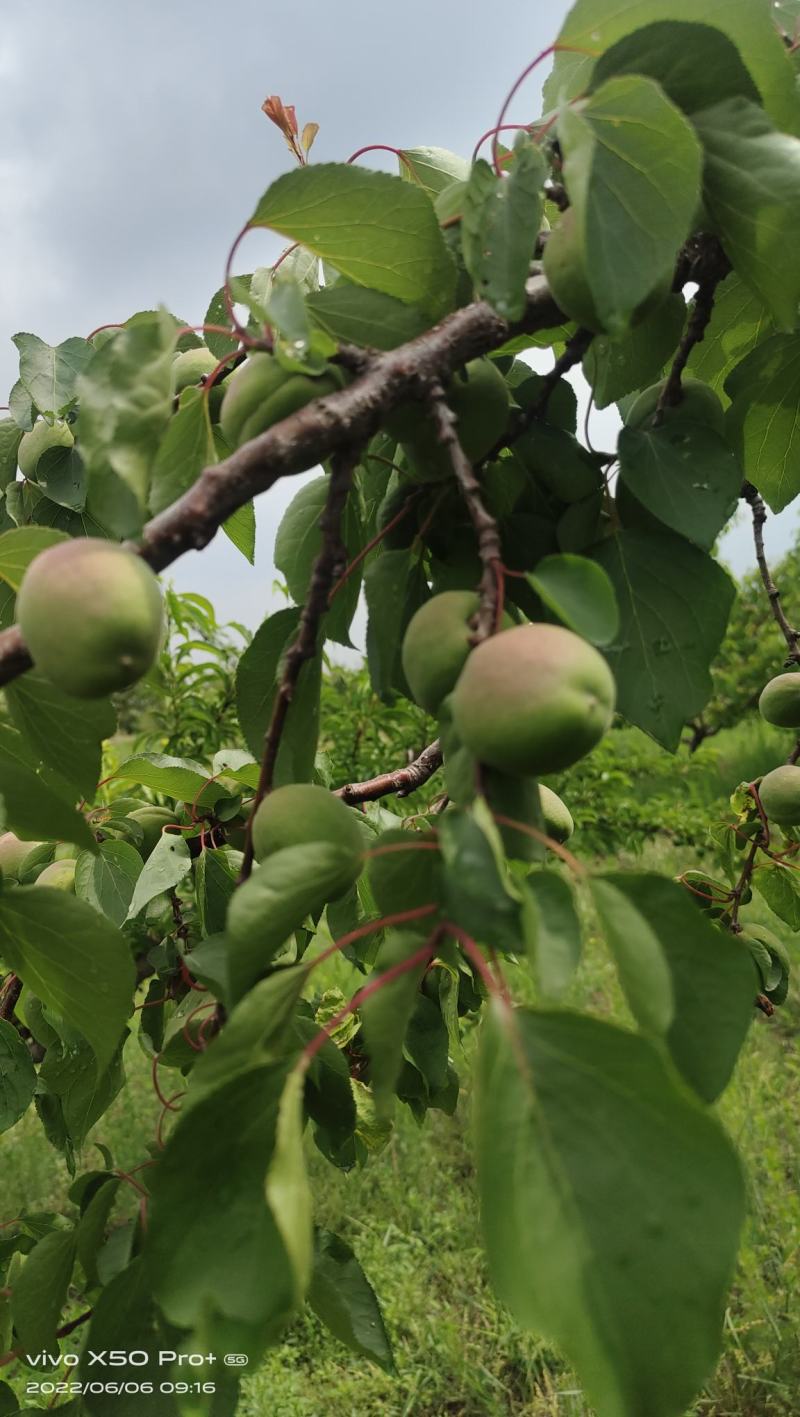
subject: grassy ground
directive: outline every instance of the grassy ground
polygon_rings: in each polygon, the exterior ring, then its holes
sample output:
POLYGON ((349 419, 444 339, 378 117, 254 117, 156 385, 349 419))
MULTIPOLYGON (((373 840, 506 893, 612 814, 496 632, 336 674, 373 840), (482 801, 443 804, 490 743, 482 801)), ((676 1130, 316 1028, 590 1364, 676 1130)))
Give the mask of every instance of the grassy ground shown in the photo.
MULTIPOLYGON (((320 1221, 343 1235, 353 1246, 381 1298, 396 1354, 398 1373, 393 1378, 351 1356, 326 1334, 313 1315, 299 1320, 246 1385, 241 1409, 245 1417, 501 1417, 591 1417, 576 1379, 553 1352, 534 1337, 520 1332, 489 1291, 481 1249, 470 1145, 469 1072, 456 1117, 433 1113, 421 1129, 401 1107, 392 1144, 365 1170, 346 1175, 335 1171, 310 1147, 320 1221)), ((722 1119, 742 1152, 749 1178, 750 1218, 725 1325, 723 1355, 716 1374, 693 1412, 704 1417, 768 1417, 800 1411, 800 1154, 796 1143, 800 1130, 800 1003, 796 999, 770 1022, 757 1015, 738 1072, 720 1107, 722 1119)), ((2 1141, 3 1213, 57 1205, 66 1185, 63 1167, 30 1117, 2 1141)), ((133 1048, 134 1084, 96 1129, 96 1137, 112 1145, 118 1165, 129 1166, 142 1159, 159 1110, 133 1048)), ((573 1003, 625 1020, 610 966, 600 945, 590 946, 574 991, 573 1003)), ((656 858, 662 871, 687 864, 661 850, 648 849, 640 866, 656 858)), ((523 979, 514 992, 525 997, 523 979)), ((345 973, 335 980, 346 988, 345 973)))

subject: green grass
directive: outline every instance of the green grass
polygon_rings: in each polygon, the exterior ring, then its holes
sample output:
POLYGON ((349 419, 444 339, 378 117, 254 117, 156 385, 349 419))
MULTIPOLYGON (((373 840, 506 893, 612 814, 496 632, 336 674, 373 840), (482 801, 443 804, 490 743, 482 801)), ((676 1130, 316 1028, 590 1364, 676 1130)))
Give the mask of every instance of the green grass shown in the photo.
MULTIPOLYGON (((461 1417, 590 1417, 576 1377, 546 1344, 516 1328, 489 1288, 481 1247, 474 1172, 471 1158, 469 1067, 456 1117, 433 1113, 421 1128, 401 1106, 392 1142, 367 1168, 347 1175, 336 1171, 309 1145, 319 1221, 342 1234, 355 1249, 382 1302, 397 1361, 396 1377, 354 1358, 330 1337, 311 1313, 301 1318, 245 1385, 241 1410, 245 1417, 461 1417)), ((725 1323, 723 1354, 716 1373, 693 1411, 701 1417, 761 1417, 796 1414, 800 1405, 800 1062, 800 1009, 796 998, 770 1021, 757 1015, 735 1077, 720 1107, 721 1118, 742 1153, 749 1184, 750 1216, 725 1323)), ((3 1139, 4 1213, 58 1206, 67 1184, 65 1170, 31 1116, 3 1139)), ((133 1084, 97 1127, 95 1136, 112 1146, 118 1164, 126 1168, 143 1159, 159 1110, 135 1046, 129 1050, 133 1084)), ((603 1015, 627 1021, 611 967, 599 943, 590 945, 570 1002, 603 1015)), ((662 845, 648 848, 636 864, 673 872, 687 862, 662 845)), ((350 975, 341 962, 329 979, 346 989, 350 975)), ((522 970, 512 982, 519 998, 529 992, 522 970)), ((85 1165, 98 1161, 88 1147, 85 1165)))

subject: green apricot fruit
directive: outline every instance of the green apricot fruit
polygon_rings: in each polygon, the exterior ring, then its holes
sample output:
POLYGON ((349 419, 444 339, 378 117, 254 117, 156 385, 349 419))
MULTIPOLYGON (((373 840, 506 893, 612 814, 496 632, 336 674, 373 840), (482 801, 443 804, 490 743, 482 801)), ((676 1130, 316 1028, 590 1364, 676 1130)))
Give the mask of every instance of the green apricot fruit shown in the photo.
POLYGON ((115 543, 93 538, 78 538, 50 547, 35 558, 25 573, 17 600, 17 620, 35 664, 58 688, 78 698, 95 699, 127 687, 141 678, 156 660, 162 633, 162 602, 157 578, 143 560, 115 543))
POLYGON ((416 702, 429 713, 436 714, 443 699, 452 691, 470 653, 471 621, 479 609, 479 597, 474 591, 450 590, 434 596, 423 604, 414 614, 405 632, 401 653, 403 672, 416 702))
MULTIPOLYGON (((664 411, 664 423, 676 418, 702 423, 719 434, 724 434, 725 412, 717 395, 706 383, 691 376, 684 375, 682 381, 683 398, 679 404, 666 407, 664 411)), ((625 420, 627 427, 638 428, 645 426, 655 413, 665 380, 651 386, 638 395, 629 409, 625 420)))
POLYGON ((762 807, 769 820, 781 826, 791 826, 800 825, 800 767, 789 765, 783 765, 764 775, 758 789, 762 807))
POLYGON ((216 368, 218 363, 211 351, 204 347, 197 347, 183 351, 176 356, 172 365, 174 394, 179 394, 189 386, 196 385, 216 368))
POLYGON ((36 468, 41 457, 52 448, 71 448, 75 442, 70 428, 65 422, 57 421, 52 425, 40 419, 29 432, 24 433, 20 441, 17 456, 19 468, 25 477, 31 479, 35 477, 36 468))
MULTIPOLYGON (((509 388, 497 367, 487 358, 479 358, 468 363, 462 371, 454 375, 447 388, 447 400, 457 420, 457 433, 465 455, 471 463, 477 463, 485 457, 505 432, 510 410, 509 388)), ((451 476, 450 460, 438 440, 432 420, 419 402, 409 401, 402 404, 389 415, 384 426, 405 447, 410 480, 423 482, 444 480, 451 476)))
POLYGON ((290 373, 270 353, 257 353, 246 360, 225 382, 225 390, 220 413, 220 428, 230 448, 237 448, 318 397, 336 392, 345 386, 345 376, 337 366, 330 365, 320 376, 290 373))
POLYGON ((34 884, 74 893, 75 889, 75 875, 76 863, 75 859, 56 860, 45 867, 36 880, 34 884))
POLYGON ((57 862, 64 860, 75 860, 79 854, 80 848, 73 843, 65 842, 60 842, 56 844, 53 855, 53 860, 57 862))
POLYGON ((559 626, 540 623, 517 626, 488 638, 472 651, 451 696, 453 720, 457 735, 476 759, 504 772, 539 777, 567 768, 591 751, 610 726, 615 706, 615 684, 610 669, 598 651, 574 633, 559 626))
POLYGON ((361 872, 364 842, 356 813, 328 790, 318 785, 300 783, 277 788, 266 796, 260 804, 253 822, 252 838, 255 859, 261 863, 274 853, 288 847, 320 843, 338 848, 342 856, 342 891, 348 890, 361 872))
POLYGON ((21 874, 27 857, 43 843, 21 840, 10 830, 0 836, 0 869, 3 877, 16 878, 21 874))
POLYGON ((602 489, 603 479, 599 464, 590 452, 583 448, 575 437, 564 430, 539 422, 533 426, 517 440, 517 449, 526 469, 543 489, 563 503, 570 504, 581 501, 602 489))
MULTIPOLYGON (((410 910, 432 903, 438 904, 442 897, 442 883, 440 878, 441 858, 438 849, 430 849, 438 841, 434 831, 413 831, 400 828, 383 832, 371 850, 384 853, 371 856, 368 865, 368 881, 381 917, 410 910)), ((425 916, 418 921, 409 922, 404 928, 430 930, 430 918, 425 916)))
POLYGON ((759 710, 763 718, 770 724, 785 728, 793 728, 800 727, 800 672, 789 672, 774 677, 764 688, 759 699, 759 710))
MULTIPOLYGON (((551 230, 544 248, 543 269, 553 296, 563 312, 582 327, 597 332, 603 332, 605 328, 597 310, 586 273, 584 254, 577 225, 574 208, 570 207, 563 214, 557 225, 551 230)), ((670 292, 671 280, 664 280, 637 307, 631 320, 633 326, 661 305, 670 292)))
POLYGON ((557 794, 544 784, 539 784, 539 790, 545 833, 559 844, 563 844, 573 835, 575 827, 574 820, 565 803, 557 794))
POLYGON ((177 824, 177 813, 172 809, 153 805, 135 809, 128 814, 128 818, 136 822, 141 826, 143 833, 142 841, 137 843, 137 848, 145 861, 147 860, 161 839, 163 827, 177 824))

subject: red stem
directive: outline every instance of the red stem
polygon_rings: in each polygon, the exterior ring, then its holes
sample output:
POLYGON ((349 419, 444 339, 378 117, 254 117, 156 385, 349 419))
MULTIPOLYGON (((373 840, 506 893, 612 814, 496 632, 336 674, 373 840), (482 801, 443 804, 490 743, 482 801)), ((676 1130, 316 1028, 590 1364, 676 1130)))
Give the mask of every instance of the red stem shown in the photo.
POLYGON ((337 939, 309 964, 309 972, 334 954, 358 940, 366 937, 379 929, 389 928, 423 918, 438 910, 438 904, 431 903, 402 912, 398 912, 370 921, 337 939))
POLYGON ((437 930, 413 955, 393 966, 375 979, 372 980, 354 995, 347 1005, 334 1016, 305 1047, 297 1066, 307 1067, 336 1028, 365 1001, 395 979, 424 963, 432 956, 439 930, 437 930))

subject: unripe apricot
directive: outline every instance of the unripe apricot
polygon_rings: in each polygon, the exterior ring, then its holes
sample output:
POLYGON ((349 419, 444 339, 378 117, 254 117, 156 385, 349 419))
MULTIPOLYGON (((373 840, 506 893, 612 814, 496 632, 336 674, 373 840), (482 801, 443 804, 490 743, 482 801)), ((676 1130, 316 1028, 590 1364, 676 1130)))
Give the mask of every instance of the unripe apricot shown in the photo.
POLYGON ((148 859, 160 840, 164 827, 177 824, 177 812, 172 809, 154 805, 135 809, 128 814, 128 818, 138 823, 144 833, 141 842, 137 843, 137 847, 144 860, 148 859))
POLYGON ((199 347, 186 350, 178 354, 175 358, 172 365, 174 394, 178 394, 191 385, 196 385, 217 367, 217 361, 211 351, 205 347, 199 347))
POLYGON ((75 889, 75 877, 76 863, 75 859, 67 859, 54 861, 44 868, 34 883, 37 886, 45 886, 67 892, 74 893, 75 889))
MULTIPOLYGON (((400 828, 384 832, 376 842, 368 866, 368 881, 381 917, 430 904, 438 904, 442 897, 441 858, 436 846, 436 833, 432 831, 417 831, 400 828)), ((410 922, 403 928, 430 930, 429 916, 422 916, 418 922, 410 922)))
POLYGON ((539 790, 545 833, 552 839, 561 844, 565 843, 573 834, 575 827, 574 820, 565 803, 557 794, 544 784, 539 784, 539 790))
POLYGON ((336 366, 330 365, 318 376, 289 372, 282 367, 274 356, 268 353, 258 353, 249 357, 225 382, 225 390, 220 413, 220 428, 231 449, 240 446, 318 397, 336 392, 345 386, 344 373, 336 366))
POLYGON ((263 862, 272 854, 288 847, 322 843, 338 849, 342 857, 342 893, 349 888, 361 872, 364 842, 355 812, 325 788, 313 784, 297 783, 278 788, 268 794, 259 805, 253 822, 252 837, 254 854, 257 861, 263 862))
POLYGON ((142 559, 115 543, 94 538, 81 538, 58 544, 37 555, 25 573, 17 600, 18 623, 37 668, 57 687, 78 698, 99 698, 133 684, 147 672, 157 656, 162 632, 162 601, 157 579, 142 559))
MULTIPOLYGON (((663 416, 665 424, 676 417, 701 423, 720 434, 724 434, 725 414, 719 398, 713 389, 702 381, 685 374, 681 380, 682 398, 678 404, 665 407, 663 416)), ((635 400, 629 410, 625 421, 627 426, 637 428, 647 425, 656 411, 664 386, 664 380, 644 390, 635 400)))
POLYGON ((782 765, 764 776, 758 788, 761 804, 768 819, 782 826, 791 826, 800 825, 800 767, 792 765, 782 765))
POLYGON ((451 697, 454 727, 463 744, 479 760, 504 772, 538 777, 567 768, 591 751, 611 724, 615 703, 615 684, 609 666, 596 649, 569 630, 550 624, 530 624, 503 631, 482 642, 470 655, 451 697))
POLYGON ((415 612, 405 632, 401 654, 403 671, 416 702, 429 713, 436 714, 443 699, 452 691, 470 653, 471 621, 479 609, 479 597, 474 591, 444 591, 428 600, 415 612))
POLYGON ((3 877, 15 878, 19 876, 30 853, 43 844, 35 841, 25 841, 18 838, 14 832, 8 831, 0 836, 0 867, 3 877))
POLYGON ((789 672, 774 677, 764 688, 759 699, 759 710, 762 716, 768 723, 785 728, 793 728, 800 727, 800 672, 789 672))

